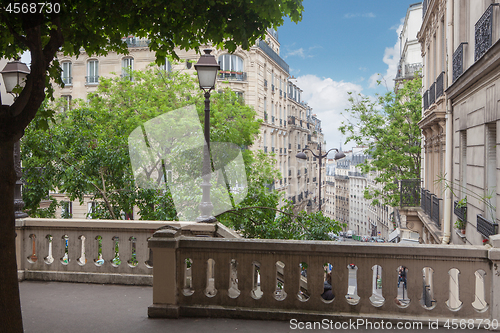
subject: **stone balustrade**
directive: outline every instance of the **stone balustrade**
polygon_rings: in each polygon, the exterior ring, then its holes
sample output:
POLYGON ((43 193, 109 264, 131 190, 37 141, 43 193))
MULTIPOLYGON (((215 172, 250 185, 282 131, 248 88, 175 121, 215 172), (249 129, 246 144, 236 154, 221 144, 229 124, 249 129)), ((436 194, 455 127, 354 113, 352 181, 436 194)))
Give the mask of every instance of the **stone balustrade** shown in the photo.
POLYGON ((151 252, 148 248, 148 240, 155 231, 166 226, 187 235, 197 235, 214 237, 238 237, 233 232, 221 225, 205 224, 190 222, 178 222, 119 220, 64 219, 27 218, 16 220, 17 262, 19 279, 72 282, 109 283, 143 285, 152 285, 152 268, 153 264, 151 252))
POLYGON ((153 303, 149 308, 149 316, 176 318, 182 316, 226 317, 239 318, 315 320, 357 318, 380 320, 418 320, 422 321, 454 319, 471 321, 500 319, 500 234, 490 237, 493 248, 472 246, 343 242, 264 240, 187 237, 174 230, 160 230, 148 241, 155 257, 153 272, 153 303), (322 299, 325 275, 331 271, 334 300, 322 299))

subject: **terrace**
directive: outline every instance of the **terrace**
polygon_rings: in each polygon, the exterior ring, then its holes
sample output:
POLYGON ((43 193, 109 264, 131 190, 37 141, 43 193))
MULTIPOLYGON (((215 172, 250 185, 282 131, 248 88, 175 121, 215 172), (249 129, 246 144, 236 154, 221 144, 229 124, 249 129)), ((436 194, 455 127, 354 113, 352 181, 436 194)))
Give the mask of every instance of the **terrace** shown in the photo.
POLYGON ((24 322, 26 331, 64 331, 70 324, 73 331, 92 331, 104 324, 107 332, 159 331, 168 327, 176 331, 207 331, 201 322, 223 331, 244 326, 247 330, 286 331, 290 329, 288 320, 319 321, 326 319, 334 321, 356 320, 421 322, 463 320, 476 324, 500 318, 500 235, 491 236, 492 247, 441 245, 419 245, 242 239, 221 225, 169 222, 170 226, 157 230, 164 222, 137 221, 61 220, 28 218, 17 222, 18 262, 24 322), (325 272, 331 269, 334 300, 325 302, 321 297, 325 272), (398 270, 403 266, 406 270, 406 281, 398 284, 398 270), (255 319, 259 321, 197 319, 201 317, 255 319), (98 285, 94 283, 131 284, 135 286, 98 285), (146 316, 171 319, 148 320, 146 316), (55 329, 45 330, 42 325, 50 325, 55 329), (269 322, 265 320, 287 320, 283 322, 269 322), (86 282, 76 284, 54 282, 86 282), (40 280, 52 282, 34 282, 29 280, 40 280))

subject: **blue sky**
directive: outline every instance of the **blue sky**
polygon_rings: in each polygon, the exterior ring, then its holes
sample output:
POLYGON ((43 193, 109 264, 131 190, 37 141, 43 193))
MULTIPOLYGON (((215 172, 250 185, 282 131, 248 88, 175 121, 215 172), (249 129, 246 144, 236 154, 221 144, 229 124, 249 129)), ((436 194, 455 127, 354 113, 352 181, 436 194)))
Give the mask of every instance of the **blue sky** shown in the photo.
POLYGON ((385 92, 393 88, 397 65, 399 61, 399 33, 409 5, 418 2, 414 0, 304 0, 303 20, 296 25, 286 18, 284 25, 278 28, 281 55, 290 67, 290 75, 296 76, 298 85, 303 91, 303 99, 310 105, 321 120, 328 148, 338 147, 341 140, 343 148, 352 147, 353 143, 344 144, 345 139, 337 130, 343 117, 339 114, 349 106, 347 92, 351 91, 365 95, 372 95, 385 92), (383 77, 386 85, 377 87, 375 81, 383 77))

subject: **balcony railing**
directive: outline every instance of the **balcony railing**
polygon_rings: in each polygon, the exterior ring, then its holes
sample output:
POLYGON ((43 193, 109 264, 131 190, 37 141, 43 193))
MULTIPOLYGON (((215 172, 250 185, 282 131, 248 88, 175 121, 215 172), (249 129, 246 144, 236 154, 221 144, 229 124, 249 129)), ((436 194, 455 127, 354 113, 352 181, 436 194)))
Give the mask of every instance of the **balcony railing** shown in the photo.
POLYGON ((267 89, 268 85, 267 79, 264 79, 264 88, 267 89))
POLYGON ((255 239, 227 239, 183 236, 172 230, 160 230, 148 241, 155 258, 155 267, 162 268, 154 271, 153 301, 147 312, 150 317, 176 317, 193 316, 255 318, 308 321, 327 317, 335 322, 363 318, 402 320, 406 318, 427 323, 430 317, 442 323, 461 320, 474 323, 498 320, 498 310, 493 304, 499 304, 498 281, 495 276, 494 266, 498 263, 497 248, 489 249, 463 245, 460 249, 440 244, 400 244, 396 247, 390 244, 313 241, 296 241, 255 239), (320 296, 324 290, 325 270, 329 271, 331 266, 334 301, 326 301, 320 296), (406 278, 398 284, 398 269, 402 265, 406 272, 406 278), (307 275, 301 274, 304 261, 307 265, 307 275), (422 298, 430 300, 422 304, 422 298))
POLYGON ((455 201, 454 204, 454 214, 461 220, 465 222, 466 220, 467 207, 457 207, 458 205, 458 201, 455 201))
POLYGON ((435 222, 439 228, 441 227, 440 220, 440 203, 442 199, 437 197, 438 196, 433 195, 432 199, 432 203, 431 220, 435 222))
POLYGON ((463 73, 464 53, 464 45, 465 45, 469 44, 466 42, 464 42, 460 44, 459 45, 453 54, 453 82, 463 73))
POLYGON ((72 77, 62 77, 62 79, 63 83, 67 86, 71 86, 72 84, 72 77))
POLYGON ((407 179, 400 181, 400 207, 416 207, 420 206, 421 179, 407 179))
POLYGON ((496 223, 494 223, 490 221, 484 217, 480 214, 478 214, 477 217, 477 231, 486 238, 488 238, 492 235, 496 235, 496 227, 499 225, 496 223))
POLYGON ((436 80, 436 88, 435 86, 436 92, 436 99, 437 99, 443 95, 444 89, 444 79, 445 75, 444 71, 440 73, 440 74, 436 80))
POLYGON ((475 44, 474 61, 476 61, 484 55, 492 45, 492 39, 493 31, 492 33, 493 19, 493 6, 497 6, 500 4, 496 3, 495 4, 491 4, 476 23, 475 26, 475 44))
POLYGON ((424 111, 429 109, 429 90, 425 91, 425 92, 422 97, 423 99, 423 103, 424 111))
POLYGON ((218 78, 224 80, 247 81, 247 73, 245 72, 239 72, 223 71, 219 71, 218 78))
POLYGON ((430 86, 429 91, 429 96, 428 94, 429 100, 429 106, 430 106, 435 103, 435 95, 436 97, 435 88, 435 83, 434 83, 430 86))
POLYGON ((99 81, 99 76, 86 76, 86 83, 89 84, 97 84, 99 81))

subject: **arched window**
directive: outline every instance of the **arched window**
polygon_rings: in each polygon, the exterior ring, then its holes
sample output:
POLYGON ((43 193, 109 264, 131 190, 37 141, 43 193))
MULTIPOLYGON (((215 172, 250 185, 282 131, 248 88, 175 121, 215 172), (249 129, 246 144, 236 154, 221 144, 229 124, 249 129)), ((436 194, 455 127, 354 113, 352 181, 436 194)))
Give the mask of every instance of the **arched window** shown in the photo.
POLYGON ((243 72, 243 59, 236 55, 229 54, 226 54, 219 56, 218 61, 222 71, 238 72, 239 73, 243 72))

